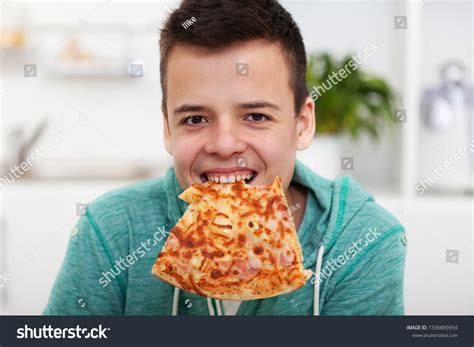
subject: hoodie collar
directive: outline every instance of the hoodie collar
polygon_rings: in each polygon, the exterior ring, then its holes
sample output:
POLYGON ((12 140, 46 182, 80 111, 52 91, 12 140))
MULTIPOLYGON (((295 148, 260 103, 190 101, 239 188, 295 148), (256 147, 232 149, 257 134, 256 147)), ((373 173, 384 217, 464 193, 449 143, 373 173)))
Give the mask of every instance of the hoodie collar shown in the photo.
POLYGON ((307 199, 303 219, 298 232, 298 237, 302 248, 305 268, 312 268, 316 262, 317 258, 317 253, 319 246, 325 242, 325 233, 330 218, 333 188, 333 182, 323 178, 315 173, 298 160, 295 162, 295 170, 292 178, 292 182, 297 183, 303 186, 307 189, 307 199))
POLYGON ((166 173, 165 177, 166 183, 166 196, 168 204, 167 216, 172 226, 174 226, 185 212, 187 208, 187 203, 179 198, 179 195, 184 191, 181 187, 177 179, 175 172, 174 167, 170 167, 166 173))

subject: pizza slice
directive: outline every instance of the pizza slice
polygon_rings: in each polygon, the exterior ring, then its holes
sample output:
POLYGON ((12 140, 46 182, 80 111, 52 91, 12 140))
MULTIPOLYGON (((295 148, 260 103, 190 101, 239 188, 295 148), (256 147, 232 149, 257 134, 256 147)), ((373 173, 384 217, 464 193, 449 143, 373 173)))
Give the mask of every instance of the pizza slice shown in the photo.
POLYGON ((152 273, 163 280, 182 289, 207 297, 224 300, 250 300, 270 297, 290 292, 303 286, 313 271, 303 269, 303 257, 297 234, 282 188, 281 179, 277 176, 272 184, 265 186, 254 186, 246 184, 243 180, 229 184, 210 182, 202 184, 194 184, 183 192, 179 197, 189 203, 186 212, 170 232, 169 236, 152 269, 152 273))

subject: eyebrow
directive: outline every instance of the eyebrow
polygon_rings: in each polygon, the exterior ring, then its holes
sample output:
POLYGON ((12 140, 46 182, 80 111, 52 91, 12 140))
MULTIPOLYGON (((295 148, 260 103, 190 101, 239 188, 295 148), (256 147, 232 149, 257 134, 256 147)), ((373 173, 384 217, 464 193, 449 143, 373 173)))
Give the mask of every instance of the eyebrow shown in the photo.
POLYGON ((206 110, 207 108, 201 105, 185 104, 184 104, 177 107, 173 110, 173 114, 187 113, 196 112, 201 112, 206 110))
MULTIPOLYGON (((271 108, 275 110, 281 110, 280 106, 276 104, 269 102, 265 100, 256 100, 252 101, 238 103, 237 106, 239 108, 245 109, 266 108, 271 108)), ((177 107, 173 110, 173 114, 187 113, 198 112, 202 112, 208 110, 208 108, 202 105, 190 104, 184 104, 177 107)))
POLYGON ((241 103, 239 103, 237 107, 247 109, 262 108, 266 108, 264 107, 271 108, 277 110, 281 110, 281 108, 276 104, 263 100, 254 100, 256 101, 252 101, 241 103))

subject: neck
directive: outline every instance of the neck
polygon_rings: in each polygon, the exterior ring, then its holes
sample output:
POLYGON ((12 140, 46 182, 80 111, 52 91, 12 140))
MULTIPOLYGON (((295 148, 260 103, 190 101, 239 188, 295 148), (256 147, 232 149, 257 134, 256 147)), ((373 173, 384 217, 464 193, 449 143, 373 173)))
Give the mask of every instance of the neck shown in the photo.
POLYGON ((286 198, 288 203, 289 211, 293 218, 296 230, 298 230, 303 218, 306 205, 307 197, 307 189, 299 184, 290 184, 290 185, 285 193, 286 198))

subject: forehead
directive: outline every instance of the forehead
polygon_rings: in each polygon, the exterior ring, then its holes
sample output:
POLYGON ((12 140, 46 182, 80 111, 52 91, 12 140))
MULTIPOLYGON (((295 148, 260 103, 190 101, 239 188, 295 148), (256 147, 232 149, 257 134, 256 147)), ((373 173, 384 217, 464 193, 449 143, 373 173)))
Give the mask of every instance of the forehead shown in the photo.
POLYGON ((168 57, 167 70, 167 96, 169 104, 186 100, 186 102, 199 102, 209 97, 234 98, 250 98, 255 99, 257 92, 259 97, 272 99, 282 102, 291 94, 290 83, 290 75, 286 56, 278 43, 274 43, 264 40, 253 40, 234 44, 218 50, 186 45, 180 45, 173 47, 168 57))

